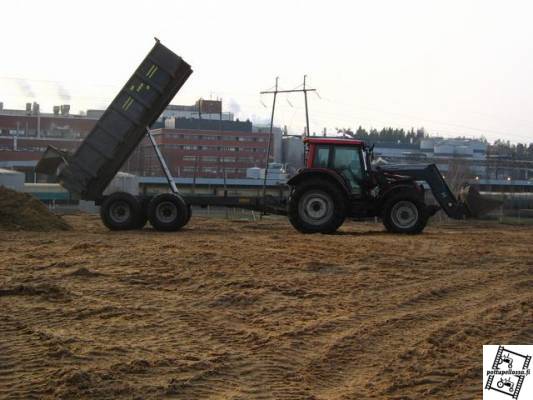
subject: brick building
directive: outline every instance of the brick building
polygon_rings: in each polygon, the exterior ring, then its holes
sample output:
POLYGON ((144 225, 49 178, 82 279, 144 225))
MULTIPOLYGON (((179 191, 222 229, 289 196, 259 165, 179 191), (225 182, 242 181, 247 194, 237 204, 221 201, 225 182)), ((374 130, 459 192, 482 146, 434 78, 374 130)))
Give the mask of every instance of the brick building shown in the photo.
MULTIPOLYGON (((249 121, 233 120, 233 113, 222 112, 222 102, 217 100, 200 100, 190 106, 169 105, 157 122, 151 128, 172 173, 175 177, 244 178, 248 167, 264 167, 268 146, 269 133, 267 129, 259 130, 249 121)), ((92 129, 103 112, 99 110, 90 110, 84 115, 69 114, 69 106, 54 107, 54 113, 41 113, 38 104, 28 104, 25 110, 7 110, 0 106, 0 167, 17 169, 26 173, 29 181, 46 179, 34 175, 33 169, 48 144, 71 153, 75 151, 83 139, 92 129)), ((139 146, 122 169, 141 176, 161 176, 162 172, 149 141, 145 140, 139 146)), ((281 132, 278 128, 275 132, 271 149, 271 160, 276 160, 281 142, 281 132)))
POLYGON ((28 103, 25 110, 4 109, 0 102, 0 167, 12 168, 25 172, 27 181, 33 181, 37 178, 33 172, 34 167, 48 145, 52 145, 62 150, 72 152, 76 150, 82 140, 91 130, 98 119, 80 115, 70 114, 70 107, 66 105, 54 107, 54 113, 41 113, 37 103, 28 103))
MULTIPOLYGON (((166 128, 151 130, 173 175, 178 177, 233 178, 242 178, 246 176, 246 168, 265 165, 268 144, 269 134, 265 132, 252 132, 252 122, 230 121, 200 120, 174 119, 166 119, 166 128)), ((150 143, 145 139, 126 164, 127 171, 140 175, 149 176, 158 176, 162 175, 160 166, 150 143)), ((271 153, 271 160, 275 159, 271 153)))

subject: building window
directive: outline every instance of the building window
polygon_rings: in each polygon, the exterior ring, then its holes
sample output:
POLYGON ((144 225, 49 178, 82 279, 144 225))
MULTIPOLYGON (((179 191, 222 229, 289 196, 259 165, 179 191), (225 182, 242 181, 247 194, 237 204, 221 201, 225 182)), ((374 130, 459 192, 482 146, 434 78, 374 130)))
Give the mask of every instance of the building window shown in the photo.
POLYGON ((183 139, 188 140, 197 140, 201 138, 199 135, 183 135, 183 139))

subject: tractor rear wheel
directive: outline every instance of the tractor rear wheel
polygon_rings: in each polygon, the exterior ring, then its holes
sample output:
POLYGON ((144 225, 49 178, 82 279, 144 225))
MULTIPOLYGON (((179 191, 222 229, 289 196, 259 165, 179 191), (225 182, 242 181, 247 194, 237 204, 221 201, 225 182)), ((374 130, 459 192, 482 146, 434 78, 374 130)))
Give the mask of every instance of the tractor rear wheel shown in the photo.
POLYGON ((100 209, 101 220, 108 229, 113 230, 127 230, 136 229, 138 226, 142 217, 142 212, 141 205, 137 199, 131 194, 124 192, 116 192, 107 197, 103 202, 100 209))
POLYGON ((188 206, 181 196, 171 193, 163 193, 152 198, 148 206, 148 218, 153 227, 157 230, 164 231, 176 231, 182 228, 189 221, 190 215, 190 210, 188 206))
POLYGON ((423 231, 427 223, 429 217, 427 213, 426 206, 423 201, 413 194, 407 193, 398 193, 386 201, 383 208, 382 220, 385 227, 390 233, 418 234, 423 231))
POLYGON ((337 185, 325 179, 305 180, 293 188, 289 199, 288 212, 289 220, 293 227, 302 233, 319 233, 330 234, 335 232, 343 223, 346 217, 347 211, 347 202, 345 196, 337 185))

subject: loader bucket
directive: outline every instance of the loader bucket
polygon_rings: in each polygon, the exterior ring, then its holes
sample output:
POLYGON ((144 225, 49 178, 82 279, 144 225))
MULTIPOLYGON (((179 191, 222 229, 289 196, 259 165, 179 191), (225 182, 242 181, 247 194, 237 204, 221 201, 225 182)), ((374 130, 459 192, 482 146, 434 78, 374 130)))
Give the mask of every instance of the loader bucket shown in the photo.
POLYGON ((468 185, 465 185, 460 191, 458 196, 460 201, 467 207, 469 213, 468 217, 473 218, 479 218, 491 211, 501 206, 503 203, 502 201, 490 198, 485 197, 481 195, 477 187, 468 185))

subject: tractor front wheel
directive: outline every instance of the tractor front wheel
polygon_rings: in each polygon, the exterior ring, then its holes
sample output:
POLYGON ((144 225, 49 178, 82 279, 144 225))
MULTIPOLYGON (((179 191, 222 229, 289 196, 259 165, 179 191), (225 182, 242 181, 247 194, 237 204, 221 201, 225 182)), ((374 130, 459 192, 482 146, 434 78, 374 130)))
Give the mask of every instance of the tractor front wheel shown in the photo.
POLYGON ((408 193, 400 193, 393 196, 385 202, 383 209, 383 213, 382 217, 383 223, 387 231, 394 233, 415 234, 421 233, 424 229, 427 223, 428 217, 426 207, 423 201, 416 196, 408 193))
POLYGON ((319 233, 330 234, 335 232, 343 223, 346 217, 347 211, 346 199, 344 195, 337 185, 327 180, 321 179, 315 179, 302 182, 293 188, 289 199, 288 212, 289 221, 295 229, 303 233, 319 233))

